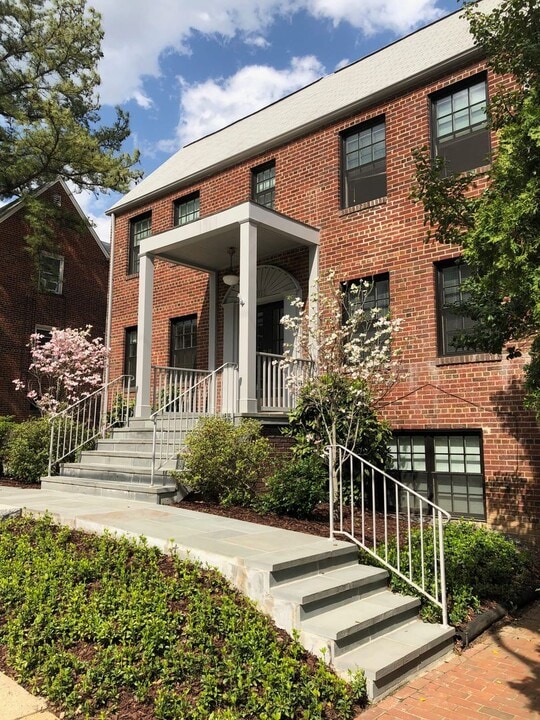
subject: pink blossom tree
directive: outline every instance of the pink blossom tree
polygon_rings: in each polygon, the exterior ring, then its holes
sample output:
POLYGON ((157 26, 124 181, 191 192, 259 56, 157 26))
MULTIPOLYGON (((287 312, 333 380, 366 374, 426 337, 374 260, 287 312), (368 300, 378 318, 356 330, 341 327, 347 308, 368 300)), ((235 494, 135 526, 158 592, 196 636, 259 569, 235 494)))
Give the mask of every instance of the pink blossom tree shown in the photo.
POLYGON ((29 379, 26 383, 19 379, 13 380, 16 390, 26 390, 27 397, 37 406, 43 416, 49 416, 89 395, 101 385, 104 367, 109 353, 101 338, 90 339, 91 326, 87 324, 86 328, 74 329, 52 329, 50 340, 43 342, 44 336, 38 332, 30 335, 31 362, 29 369, 29 379))

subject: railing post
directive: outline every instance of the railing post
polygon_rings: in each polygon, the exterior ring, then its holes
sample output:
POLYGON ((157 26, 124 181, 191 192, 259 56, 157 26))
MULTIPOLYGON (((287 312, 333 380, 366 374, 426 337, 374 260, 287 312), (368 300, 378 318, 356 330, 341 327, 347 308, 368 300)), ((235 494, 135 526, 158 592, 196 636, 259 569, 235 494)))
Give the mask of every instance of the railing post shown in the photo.
POLYGON ((330 539, 334 539, 334 491, 333 474, 335 459, 335 450, 334 446, 329 446, 329 453, 328 457, 329 461, 329 535, 330 539))
POLYGON ((448 626, 448 613, 447 604, 446 585, 445 568, 444 545, 444 534, 443 529, 442 514, 438 512, 439 549, 440 581, 441 593, 442 621, 444 626, 448 626))

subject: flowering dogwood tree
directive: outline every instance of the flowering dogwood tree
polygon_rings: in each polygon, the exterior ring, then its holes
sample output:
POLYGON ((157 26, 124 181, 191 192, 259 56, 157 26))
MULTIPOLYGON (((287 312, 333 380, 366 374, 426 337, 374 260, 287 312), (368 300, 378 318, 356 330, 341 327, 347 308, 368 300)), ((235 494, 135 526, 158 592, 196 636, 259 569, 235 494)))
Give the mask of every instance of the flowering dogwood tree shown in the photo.
POLYGON ((321 452, 326 445, 341 444, 357 452, 373 462, 386 463, 389 434, 388 426, 377 418, 376 409, 388 391, 403 375, 399 354, 393 347, 392 338, 400 330, 401 320, 392 318, 371 302, 372 282, 362 281, 345 287, 337 282, 335 271, 329 271, 326 276, 320 278, 315 292, 307 305, 298 298, 291 303, 297 309, 297 314, 284 316, 281 323, 293 334, 294 342, 286 348, 282 362, 291 385, 298 398, 296 409, 291 413, 289 434, 300 441, 299 453, 314 448, 321 452), (301 372, 306 362, 299 363, 298 357, 310 359, 310 373, 301 372))
POLYGON ((108 355, 108 351, 101 338, 90 339, 91 326, 87 324, 86 328, 76 329, 52 329, 50 340, 43 342, 44 336, 38 332, 30 335, 31 362, 29 369, 29 378, 27 384, 19 379, 13 381, 16 390, 26 390, 27 397, 37 406, 43 416, 51 415, 89 395, 101 385, 103 372, 108 355))

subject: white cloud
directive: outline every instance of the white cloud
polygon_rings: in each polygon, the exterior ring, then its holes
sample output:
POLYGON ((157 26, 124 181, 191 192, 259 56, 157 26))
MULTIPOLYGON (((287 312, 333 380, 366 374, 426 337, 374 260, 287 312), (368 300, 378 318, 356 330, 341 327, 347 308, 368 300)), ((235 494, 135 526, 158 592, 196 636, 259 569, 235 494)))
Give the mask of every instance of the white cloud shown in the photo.
POLYGON ((329 19, 336 25, 342 22, 347 22, 363 31, 367 36, 382 31, 391 31, 397 34, 402 34, 409 31, 418 26, 434 20, 442 14, 435 0, 367 0, 363 3, 356 0, 307 0, 310 12, 317 17, 329 19))
POLYGON ((70 188, 76 201, 92 223, 97 234, 101 241, 106 243, 110 243, 110 218, 104 214, 104 211, 113 204, 114 199, 111 199, 111 195, 100 194, 97 198, 92 191, 86 190, 79 191, 70 184, 70 188))
POLYGON ((314 16, 336 23, 347 22, 367 34, 388 30, 400 35, 441 15, 437 5, 439 0, 313 0, 199 0, 195 3, 184 0, 130 0, 128 12, 125 4, 117 0, 93 0, 92 5, 102 13, 105 36, 103 44, 104 57, 100 66, 102 79, 101 100, 104 104, 117 104, 133 99, 145 109, 153 103, 144 90, 144 76, 160 77, 160 56, 169 51, 189 53, 190 36, 193 31, 229 38, 239 33, 261 47, 266 43, 264 32, 278 16, 290 15, 302 8, 314 16))
POLYGON ((325 73, 325 69, 315 57, 307 56, 300 58, 293 58, 289 67, 282 70, 263 65, 253 65, 244 67, 231 77, 191 84, 181 81, 182 90, 181 95, 180 122, 177 128, 177 137, 173 140, 162 141, 159 149, 170 152, 187 143, 222 128, 238 119, 247 115, 314 81, 325 73))
POLYGON ((248 45, 256 47, 263 49, 269 47, 270 43, 261 35, 254 36, 250 36, 246 37, 245 42, 248 45))

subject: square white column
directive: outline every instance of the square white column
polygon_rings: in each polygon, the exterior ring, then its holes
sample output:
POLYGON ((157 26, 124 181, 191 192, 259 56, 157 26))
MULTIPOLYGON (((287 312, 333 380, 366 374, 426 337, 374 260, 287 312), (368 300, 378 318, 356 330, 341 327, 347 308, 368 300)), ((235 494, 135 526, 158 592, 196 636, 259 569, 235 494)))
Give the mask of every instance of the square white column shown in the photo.
POLYGON ((141 254, 139 260, 139 287, 138 310, 136 374, 137 396, 135 411, 135 417, 149 417, 151 413, 151 359, 152 339, 153 307, 154 256, 146 254, 141 254))
POLYGON ((257 308, 257 226, 249 222, 245 222, 240 225, 240 271, 239 304, 239 347, 238 358, 239 380, 239 407, 240 413, 256 413, 258 408, 256 392, 256 330, 257 308))
MULTIPOLYGON (((309 248, 309 266, 308 289, 308 305, 309 323, 311 328, 317 327, 318 319, 318 294, 319 288, 318 284, 319 272, 319 245, 311 245, 309 248)), ((309 349, 309 354, 312 359, 317 360, 316 355, 317 354, 313 336, 311 339, 311 346, 309 349)))

